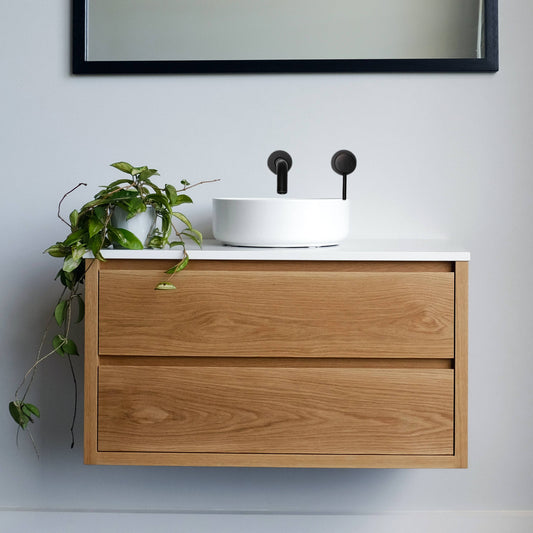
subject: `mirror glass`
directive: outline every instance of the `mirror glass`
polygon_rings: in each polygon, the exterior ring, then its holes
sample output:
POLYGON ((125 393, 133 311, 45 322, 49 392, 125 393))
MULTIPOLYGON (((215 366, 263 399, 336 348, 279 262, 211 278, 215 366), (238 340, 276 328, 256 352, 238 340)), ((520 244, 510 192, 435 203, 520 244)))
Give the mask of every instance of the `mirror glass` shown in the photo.
MULTIPOLYGON (((486 15, 495 9, 495 0, 94 0, 75 0, 74 43, 82 46, 81 62, 86 64, 113 63, 123 69, 140 62, 179 63, 186 72, 187 67, 214 67, 228 61, 235 72, 240 61, 247 70, 262 71, 261 64, 271 71, 291 71, 282 67, 287 62, 297 67, 308 62, 316 67, 335 60, 340 67, 354 61, 441 60, 485 60, 491 54, 492 38, 487 43, 487 27, 495 24, 486 15)), ((363 69, 338 68, 346 71, 363 69)))

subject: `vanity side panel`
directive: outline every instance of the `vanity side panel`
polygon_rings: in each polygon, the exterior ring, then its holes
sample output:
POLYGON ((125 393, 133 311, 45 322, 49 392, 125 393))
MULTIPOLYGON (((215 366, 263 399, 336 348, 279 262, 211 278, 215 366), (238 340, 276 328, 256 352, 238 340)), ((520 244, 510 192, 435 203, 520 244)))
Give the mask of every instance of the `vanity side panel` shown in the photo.
POLYGON ((469 266, 468 262, 456 262, 455 273, 455 452, 457 463, 457 467, 464 468, 468 467, 468 270, 469 266))
POLYGON ((161 271, 103 270, 100 279, 100 355, 291 357, 372 357, 454 358, 454 272, 332 272, 306 271, 304 263, 300 271, 256 271, 252 265, 249 271, 218 270, 208 271, 183 271, 173 278, 177 291, 153 291, 162 277, 161 271))
POLYGON ((98 387, 98 282, 100 266, 100 262, 93 259, 85 259, 86 270, 85 281, 85 328, 84 361, 84 463, 89 464, 97 464, 97 438, 98 432, 97 409, 98 387))

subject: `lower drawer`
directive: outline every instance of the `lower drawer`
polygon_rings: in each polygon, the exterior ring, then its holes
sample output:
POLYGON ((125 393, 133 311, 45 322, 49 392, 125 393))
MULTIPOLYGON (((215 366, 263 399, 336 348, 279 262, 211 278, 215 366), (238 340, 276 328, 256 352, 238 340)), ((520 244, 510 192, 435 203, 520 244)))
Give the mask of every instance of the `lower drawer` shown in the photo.
POLYGON ((98 450, 130 452, 180 452, 246 454, 351 454, 452 455, 454 451, 454 370, 442 368, 361 368, 299 367, 279 368, 232 366, 164 366, 104 365, 99 368, 98 415, 98 450))

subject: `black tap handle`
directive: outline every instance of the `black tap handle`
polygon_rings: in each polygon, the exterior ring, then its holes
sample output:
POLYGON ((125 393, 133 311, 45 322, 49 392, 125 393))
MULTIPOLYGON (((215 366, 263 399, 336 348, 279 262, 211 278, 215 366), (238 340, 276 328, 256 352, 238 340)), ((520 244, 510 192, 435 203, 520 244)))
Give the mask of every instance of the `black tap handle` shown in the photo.
POLYGON ((285 151, 281 150, 277 150, 272 153, 269 157, 267 163, 268 167, 272 172, 276 173, 276 163, 278 159, 284 160, 287 162, 288 170, 292 167, 292 157, 285 151))
POLYGON ((331 162, 332 169, 337 173, 343 176, 343 182, 342 199, 346 201, 347 195, 347 175, 353 172, 357 165, 357 160, 354 154, 348 150, 338 150, 333 156, 331 162))

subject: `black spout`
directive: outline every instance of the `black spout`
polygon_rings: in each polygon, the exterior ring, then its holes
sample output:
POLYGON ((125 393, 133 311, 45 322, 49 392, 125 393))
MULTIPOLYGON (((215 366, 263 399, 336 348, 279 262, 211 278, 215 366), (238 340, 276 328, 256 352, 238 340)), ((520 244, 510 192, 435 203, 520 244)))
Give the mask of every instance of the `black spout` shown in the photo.
POLYGON ((288 165, 286 160, 279 158, 275 161, 275 166, 277 177, 277 194, 287 194, 288 176, 288 165))
POLYGON ((269 169, 277 175, 277 194, 287 194, 288 186, 288 172, 292 165, 292 158, 287 152, 279 150, 272 153, 269 157, 267 163, 269 169))

